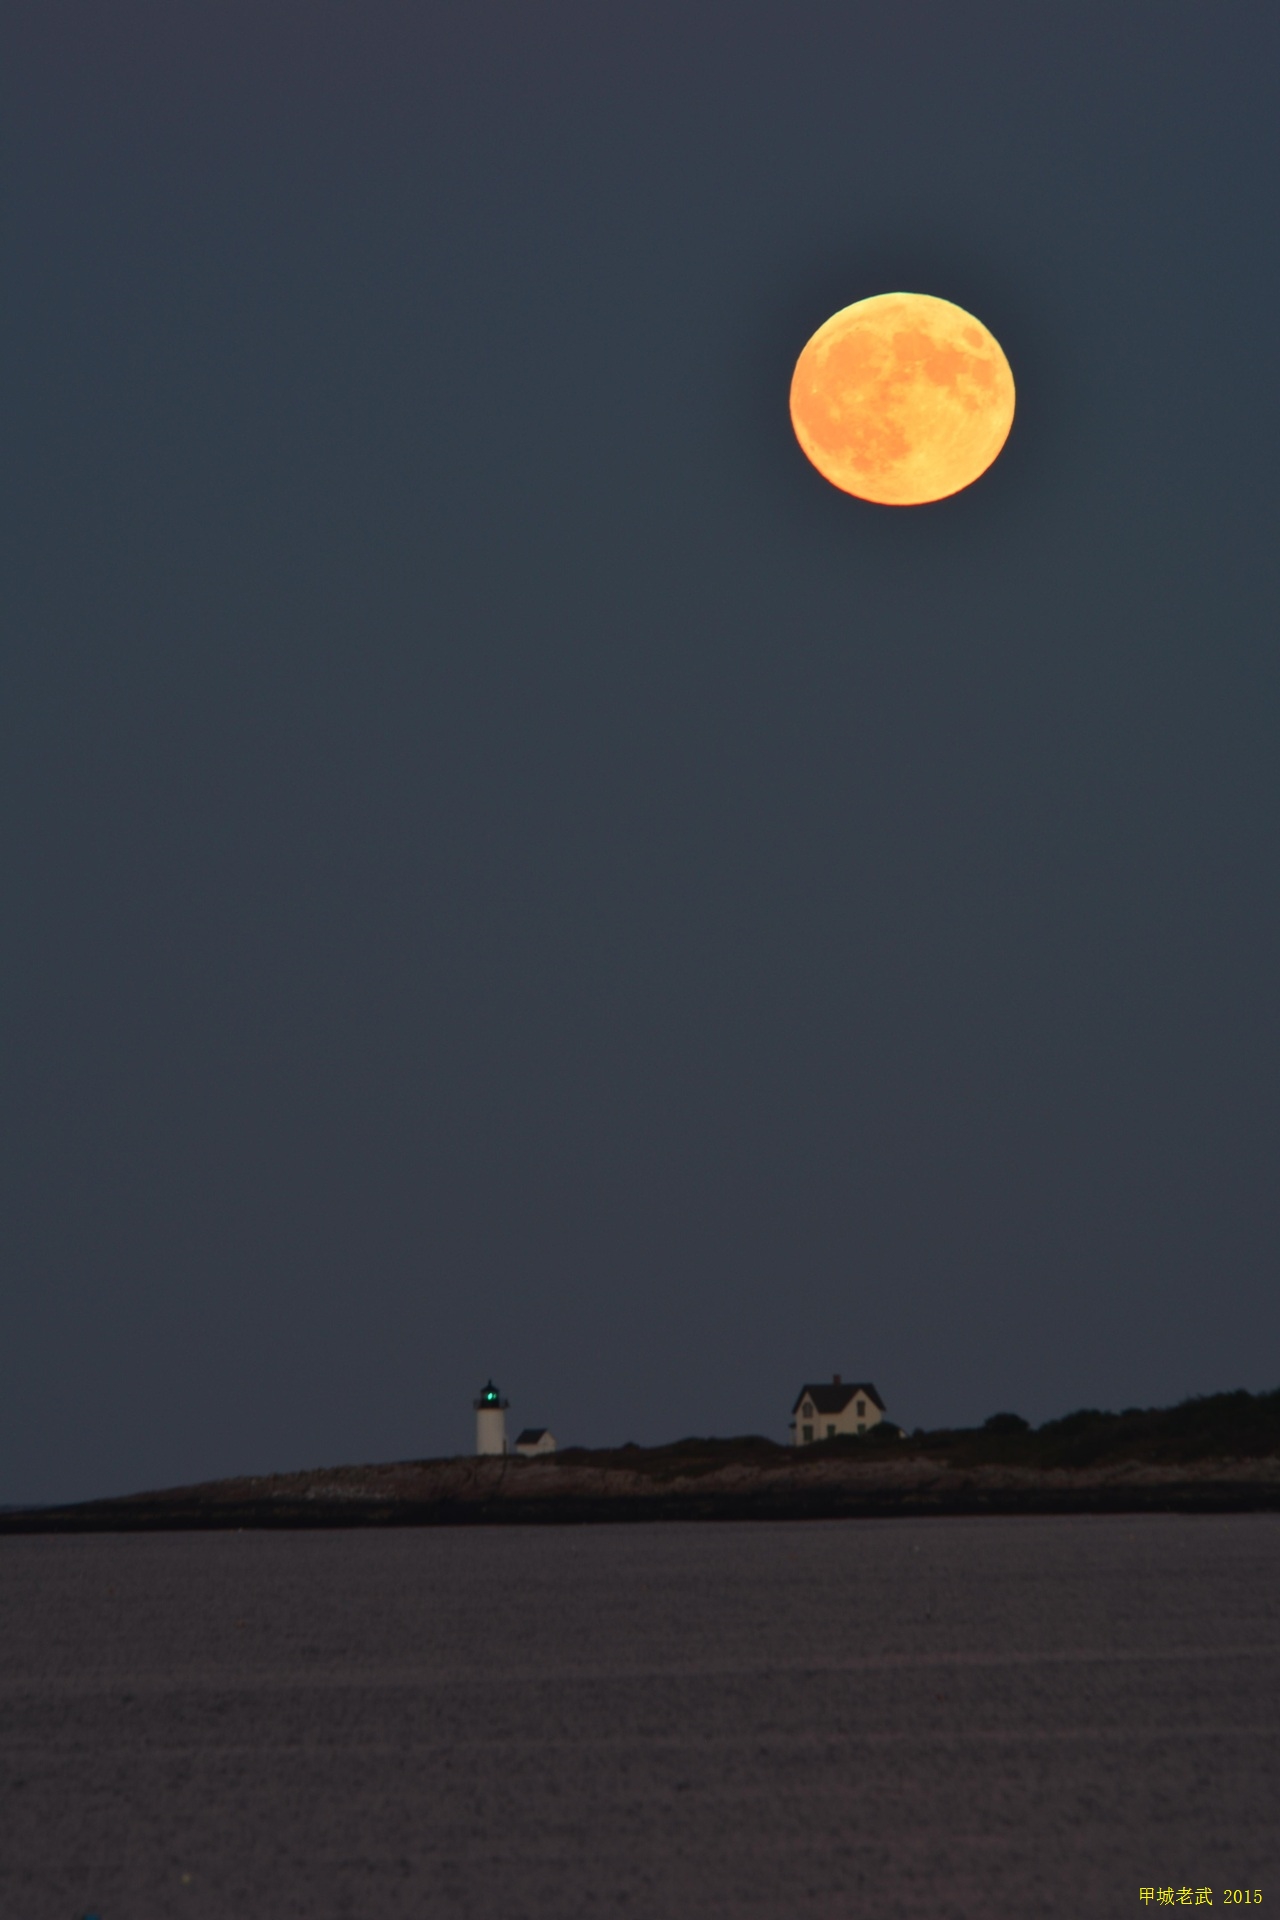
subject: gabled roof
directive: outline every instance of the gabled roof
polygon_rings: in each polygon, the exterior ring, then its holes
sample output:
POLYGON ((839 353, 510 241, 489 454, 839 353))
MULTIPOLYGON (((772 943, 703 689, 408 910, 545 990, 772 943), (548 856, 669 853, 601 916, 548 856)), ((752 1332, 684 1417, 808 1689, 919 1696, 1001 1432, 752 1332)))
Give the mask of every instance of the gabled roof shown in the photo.
POLYGON ((885 1404, 873 1385, 867 1382, 859 1383, 829 1382, 803 1386, 793 1406, 792 1413, 797 1412, 802 1402, 808 1397, 818 1414, 838 1414, 844 1411, 852 1399, 860 1395, 872 1401, 884 1413, 885 1404))
POLYGON ((543 1426, 542 1428, 527 1428, 521 1431, 515 1444, 518 1446, 537 1443, 549 1431, 543 1426))

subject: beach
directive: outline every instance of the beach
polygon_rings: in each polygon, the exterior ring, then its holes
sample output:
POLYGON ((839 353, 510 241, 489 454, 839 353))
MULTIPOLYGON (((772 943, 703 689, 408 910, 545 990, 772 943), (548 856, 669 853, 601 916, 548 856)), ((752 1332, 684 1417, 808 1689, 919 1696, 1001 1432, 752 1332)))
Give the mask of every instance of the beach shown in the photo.
POLYGON ((0 1764, 6 1813, 0 1845, 0 1911, 30 1920, 253 1916, 566 1916, 606 1914, 1000 1916, 1134 1913, 1143 1888, 1276 1889, 1280 1792, 1280 1520, 1274 1515, 1165 1515, 843 1521, 25 1536, 0 1541, 0 1764))

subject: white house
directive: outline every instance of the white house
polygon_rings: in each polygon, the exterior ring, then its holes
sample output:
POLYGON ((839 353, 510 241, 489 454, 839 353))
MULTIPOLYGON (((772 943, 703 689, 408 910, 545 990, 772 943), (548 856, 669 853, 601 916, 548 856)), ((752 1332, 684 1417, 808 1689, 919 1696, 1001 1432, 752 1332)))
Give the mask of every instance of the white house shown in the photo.
POLYGON ((790 1424, 791 1443, 799 1447, 845 1434, 859 1434, 867 1432, 884 1418, 885 1406, 875 1387, 869 1383, 844 1383, 837 1373, 830 1384, 805 1384, 793 1405, 790 1424))
POLYGON ((529 1457, 553 1453, 556 1449, 555 1437, 545 1428, 526 1428, 519 1434, 515 1443, 515 1453, 529 1457))
POLYGON ((476 1416, 476 1453, 481 1456, 505 1455, 508 1450, 505 1415, 508 1404, 490 1378, 473 1404, 476 1416))

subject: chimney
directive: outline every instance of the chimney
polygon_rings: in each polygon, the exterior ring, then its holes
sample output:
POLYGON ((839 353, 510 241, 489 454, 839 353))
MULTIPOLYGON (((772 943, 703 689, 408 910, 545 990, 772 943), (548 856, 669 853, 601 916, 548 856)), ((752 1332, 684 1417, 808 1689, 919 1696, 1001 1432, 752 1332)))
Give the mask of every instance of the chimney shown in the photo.
POLYGON ((833 1376, 833 1385, 838 1388, 842 1385, 840 1373, 835 1373, 833 1376))

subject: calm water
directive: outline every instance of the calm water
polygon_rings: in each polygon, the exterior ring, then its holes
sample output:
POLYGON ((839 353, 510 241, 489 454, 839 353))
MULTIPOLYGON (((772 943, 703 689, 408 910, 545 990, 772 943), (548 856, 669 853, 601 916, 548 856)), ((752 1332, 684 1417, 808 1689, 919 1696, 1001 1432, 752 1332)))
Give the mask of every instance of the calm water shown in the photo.
POLYGON ((747 1524, 0 1540, 0 1915, 5 1920, 141 1920, 436 1916, 568 1920, 575 1916, 929 1916, 1135 1915, 1141 1886, 1232 1887, 1262 1887, 1267 1907, 1280 1904, 1280 1516, 747 1524))

